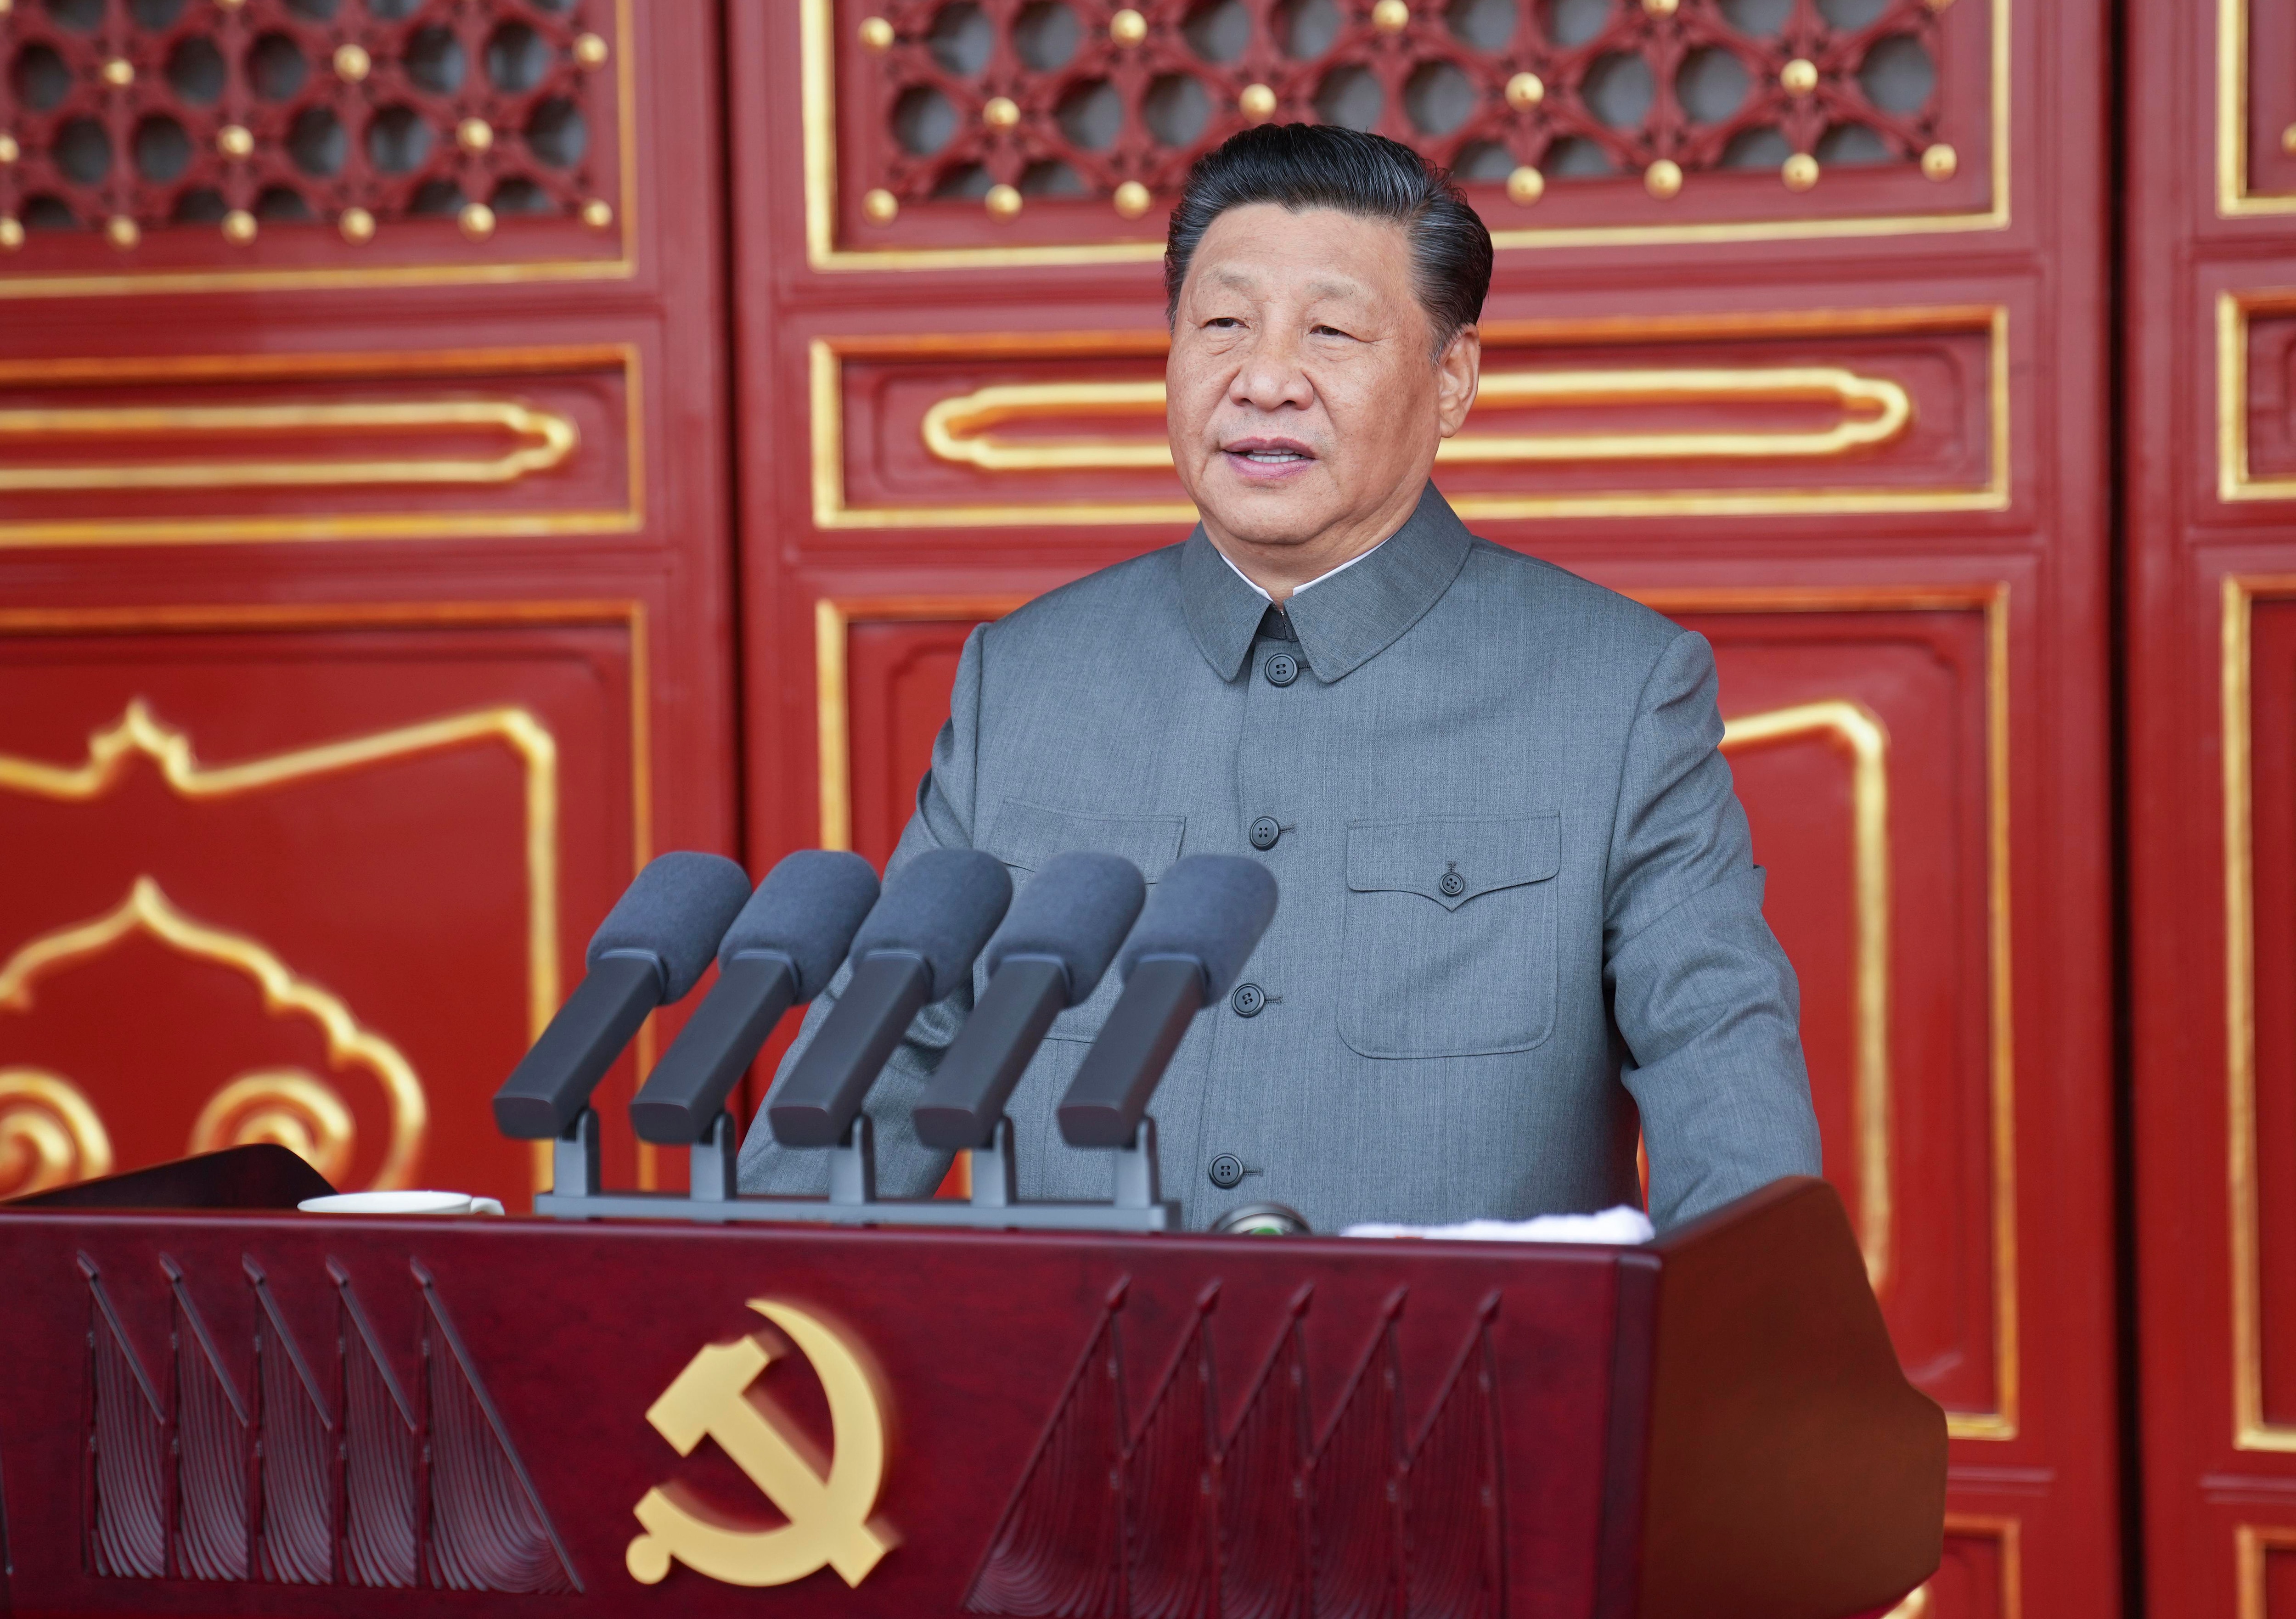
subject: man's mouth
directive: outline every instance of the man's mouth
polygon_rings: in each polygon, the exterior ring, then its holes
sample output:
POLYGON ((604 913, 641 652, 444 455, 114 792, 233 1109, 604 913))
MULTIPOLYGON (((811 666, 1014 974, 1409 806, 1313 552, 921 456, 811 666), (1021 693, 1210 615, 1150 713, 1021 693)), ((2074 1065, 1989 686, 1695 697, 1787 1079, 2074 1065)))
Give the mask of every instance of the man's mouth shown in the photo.
POLYGON ((1222 446, 1225 454, 1255 466, 1277 469, 1305 463, 1315 459, 1312 452, 1304 445, 1291 439, 1253 437, 1233 442, 1222 446))

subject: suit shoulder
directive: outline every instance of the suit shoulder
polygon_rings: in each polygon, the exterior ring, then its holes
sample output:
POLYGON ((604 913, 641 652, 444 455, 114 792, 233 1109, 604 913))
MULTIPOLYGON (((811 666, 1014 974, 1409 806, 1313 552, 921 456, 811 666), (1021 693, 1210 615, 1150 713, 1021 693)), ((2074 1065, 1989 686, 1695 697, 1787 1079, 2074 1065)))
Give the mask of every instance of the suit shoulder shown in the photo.
POLYGON ((1500 597, 1524 628, 1548 636, 1565 627, 1602 637, 1615 646, 1623 643, 1653 658, 1685 633, 1681 626, 1628 597, 1546 560, 1477 537, 1468 558, 1466 580, 1479 594, 1488 593, 1500 597))
POLYGON ((1152 551, 1095 571, 1035 598, 988 626, 988 638, 1001 651, 1067 642, 1073 634, 1107 636, 1117 614, 1134 619, 1160 603, 1177 604, 1180 544, 1152 551))

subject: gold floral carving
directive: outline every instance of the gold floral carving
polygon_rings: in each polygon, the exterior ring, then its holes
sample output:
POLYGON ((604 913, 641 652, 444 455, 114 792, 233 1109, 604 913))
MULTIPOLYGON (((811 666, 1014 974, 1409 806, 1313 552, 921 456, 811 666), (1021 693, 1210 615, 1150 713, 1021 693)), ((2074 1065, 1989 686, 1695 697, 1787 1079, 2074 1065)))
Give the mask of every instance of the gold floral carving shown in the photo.
POLYGON ((84 1094, 62 1076, 35 1067, 0 1067, 0 1198, 21 1196, 110 1173, 114 1161, 111 1143, 98 1114, 84 1094))
POLYGON ((339 1184, 350 1168, 356 1147, 356 1123, 339 1092, 315 1075, 297 1068, 265 1068, 234 1078, 208 1099, 193 1127, 187 1150, 196 1154, 242 1144, 271 1142, 295 1151, 331 1182, 339 1184))
POLYGON ((292 972, 272 951, 255 939, 202 925, 178 910, 153 879, 143 874, 121 904, 102 916, 44 935, 23 944, 0 967, 0 1010, 29 1010, 37 981, 56 969, 102 954, 124 938, 139 931, 185 956, 229 967, 256 981, 270 1012, 301 1014, 320 1025, 332 1064, 365 1068, 381 1085, 390 1117, 390 1139, 372 1185, 381 1189, 411 1185, 427 1128, 427 1102, 422 1084, 406 1059, 390 1042, 360 1025, 340 998, 292 972))

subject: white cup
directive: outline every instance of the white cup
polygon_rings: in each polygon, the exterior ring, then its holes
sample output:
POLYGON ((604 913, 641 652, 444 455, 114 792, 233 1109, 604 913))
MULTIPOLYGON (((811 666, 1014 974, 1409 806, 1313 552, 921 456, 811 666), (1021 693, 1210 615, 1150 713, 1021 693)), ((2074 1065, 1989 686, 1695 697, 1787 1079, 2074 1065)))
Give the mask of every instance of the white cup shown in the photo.
POLYGON ((504 1214, 504 1206, 496 1199, 449 1191, 408 1190, 374 1190, 336 1194, 304 1199, 296 1206, 302 1212, 333 1214, 504 1214))

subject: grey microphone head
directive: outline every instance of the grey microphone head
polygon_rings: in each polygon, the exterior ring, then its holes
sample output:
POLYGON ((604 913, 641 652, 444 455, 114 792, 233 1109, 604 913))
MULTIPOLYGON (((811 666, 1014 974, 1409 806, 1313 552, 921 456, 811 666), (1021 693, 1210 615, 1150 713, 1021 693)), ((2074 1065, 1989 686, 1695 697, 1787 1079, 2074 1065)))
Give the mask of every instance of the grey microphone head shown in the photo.
POLYGON ((748 875, 738 863, 721 855, 695 852, 673 852, 658 856, 644 868, 592 936, 585 961, 593 969, 608 956, 642 956, 652 960, 661 978, 663 1002, 675 1002, 690 990, 709 964, 719 940, 749 896, 748 875))
POLYGON ((1119 968, 1126 980, 1143 960, 1182 958, 1195 961, 1204 977, 1207 1002, 1226 993, 1274 917, 1278 890, 1271 871, 1258 861, 1234 855, 1197 854, 1177 861, 1151 892, 1143 912, 1119 955, 1119 968))
POLYGON ((953 992, 968 976, 973 961, 1010 904, 1013 892, 1009 873, 994 855, 974 849, 939 848, 921 853, 888 876, 882 895, 855 936, 849 955, 857 965, 876 953, 905 953, 923 959, 931 977, 929 1000, 938 1001, 953 992))
POLYGON ((1141 910, 1146 890, 1142 873, 1128 860, 1108 854, 1070 852, 1054 855, 1020 891, 984 954, 984 964, 992 977, 1007 959, 1015 956, 1050 960, 1061 965, 1066 982, 1065 1004, 1073 1007, 1086 1000, 1101 980, 1141 910))
POLYGON ((827 985, 880 893, 877 875, 864 858, 850 853, 816 849, 794 852, 775 866, 742 908, 718 947, 721 969, 743 954, 776 955, 790 964, 796 980, 795 1002, 808 1002, 827 985))

